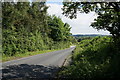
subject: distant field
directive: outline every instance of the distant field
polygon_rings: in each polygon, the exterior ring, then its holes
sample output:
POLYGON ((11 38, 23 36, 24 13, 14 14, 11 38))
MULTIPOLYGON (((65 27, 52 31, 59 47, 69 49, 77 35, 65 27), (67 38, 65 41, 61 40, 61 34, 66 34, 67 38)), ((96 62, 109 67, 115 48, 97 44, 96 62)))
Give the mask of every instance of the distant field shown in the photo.
POLYGON ((109 36, 111 35, 107 35, 95 34, 76 34, 78 35, 73 35, 71 36, 78 37, 90 37, 103 36, 109 36))

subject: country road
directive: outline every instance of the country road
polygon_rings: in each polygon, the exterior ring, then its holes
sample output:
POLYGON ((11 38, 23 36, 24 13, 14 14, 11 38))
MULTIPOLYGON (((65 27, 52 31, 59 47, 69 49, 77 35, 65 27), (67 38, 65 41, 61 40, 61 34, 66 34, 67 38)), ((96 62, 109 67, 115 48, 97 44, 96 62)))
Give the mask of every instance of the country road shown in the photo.
POLYGON ((54 78, 55 76, 55 74, 60 68, 63 64, 63 63, 67 57, 68 56, 71 54, 72 54, 72 52, 75 48, 75 46, 71 46, 70 48, 63 50, 56 51, 42 54, 40 54, 28 57, 19 59, 6 62, 2 63, 2 80, 14 80, 12 79, 16 80, 20 80, 33 79, 31 80, 35 79, 39 79, 39 80, 44 78, 48 79, 46 78, 54 78))

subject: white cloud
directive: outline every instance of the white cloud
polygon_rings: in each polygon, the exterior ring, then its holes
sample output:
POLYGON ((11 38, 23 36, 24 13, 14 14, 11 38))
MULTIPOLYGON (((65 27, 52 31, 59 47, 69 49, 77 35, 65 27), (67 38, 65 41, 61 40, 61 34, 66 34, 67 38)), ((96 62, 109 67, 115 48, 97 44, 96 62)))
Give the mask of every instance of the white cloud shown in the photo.
POLYGON ((50 15, 56 14, 54 15, 58 16, 62 16, 61 12, 62 13, 61 7, 62 9, 62 5, 54 4, 47 4, 48 7, 49 5, 48 12, 50 15))
POLYGON ((66 17, 63 15, 62 14, 62 9, 61 11, 62 5, 58 4, 48 4, 46 5, 50 6, 48 10, 48 13, 51 15, 55 14, 57 16, 61 17, 61 18, 63 21, 68 23, 68 25, 69 23, 72 28, 71 31, 72 34, 104 34, 108 35, 110 33, 107 31, 102 31, 104 30, 98 31, 95 29, 91 27, 90 28, 91 21, 92 23, 97 16, 94 12, 92 12, 88 14, 80 13, 77 15, 77 19, 70 19, 66 17))
POLYGON ((63 2, 63 0, 46 0, 49 2, 63 2))

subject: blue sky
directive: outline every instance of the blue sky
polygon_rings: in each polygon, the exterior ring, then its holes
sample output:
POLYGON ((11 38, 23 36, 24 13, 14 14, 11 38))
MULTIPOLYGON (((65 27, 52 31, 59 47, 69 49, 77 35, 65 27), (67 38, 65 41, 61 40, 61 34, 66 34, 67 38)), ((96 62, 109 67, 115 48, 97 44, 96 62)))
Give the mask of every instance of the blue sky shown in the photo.
POLYGON ((47 4, 55 4, 62 5, 63 0, 47 0, 46 3, 47 4))

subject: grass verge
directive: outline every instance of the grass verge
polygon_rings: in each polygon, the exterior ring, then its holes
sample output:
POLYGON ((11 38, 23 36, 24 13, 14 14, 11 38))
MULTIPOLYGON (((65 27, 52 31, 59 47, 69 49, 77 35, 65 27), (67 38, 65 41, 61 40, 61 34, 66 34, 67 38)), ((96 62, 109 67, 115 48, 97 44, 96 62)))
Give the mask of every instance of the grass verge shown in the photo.
POLYGON ((16 54, 13 56, 9 56, 3 55, 2 58, 2 62, 4 62, 17 59, 21 58, 35 55, 40 54, 46 53, 59 50, 63 50, 61 49, 56 49, 54 50, 48 50, 38 51, 32 52, 28 52, 21 54, 16 54))

